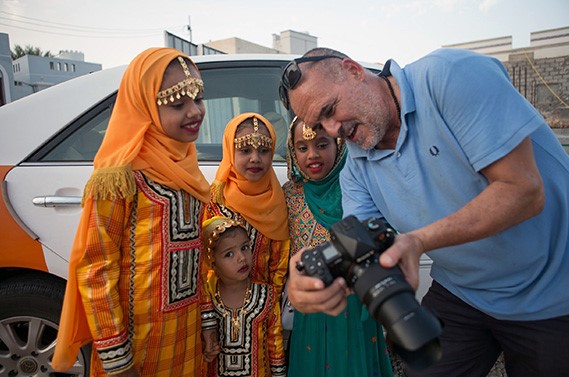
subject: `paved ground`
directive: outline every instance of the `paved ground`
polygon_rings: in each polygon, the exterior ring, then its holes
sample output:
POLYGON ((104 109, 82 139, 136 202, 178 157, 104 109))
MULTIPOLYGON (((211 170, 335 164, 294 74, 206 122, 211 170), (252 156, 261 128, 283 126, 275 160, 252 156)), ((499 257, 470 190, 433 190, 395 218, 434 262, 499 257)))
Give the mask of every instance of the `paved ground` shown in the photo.
MULTIPOLYGON (((502 355, 500 357, 490 372, 486 377, 508 377, 505 370, 502 355)), ((395 356, 391 355, 392 364, 395 377, 408 377, 403 370, 401 361, 395 356)))

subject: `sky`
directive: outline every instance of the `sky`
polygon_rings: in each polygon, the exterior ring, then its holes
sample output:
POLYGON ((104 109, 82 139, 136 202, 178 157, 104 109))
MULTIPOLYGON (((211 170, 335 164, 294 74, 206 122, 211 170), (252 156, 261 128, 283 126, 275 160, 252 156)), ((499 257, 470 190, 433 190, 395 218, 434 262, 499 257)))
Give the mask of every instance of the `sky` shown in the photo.
POLYGON ((197 44, 215 40, 237 37, 271 48, 274 35, 286 30, 305 32, 317 38, 318 46, 334 48, 359 61, 382 63, 391 58, 403 66, 440 47, 446 45, 508 36, 512 36, 514 48, 528 47, 532 32, 569 26, 569 0, 284 0, 89 0, 0 0, 0 32, 9 34, 10 47, 30 45, 55 54, 62 50, 80 51, 84 53, 85 61, 102 64, 104 68, 127 64, 140 52, 149 47, 164 46, 164 30, 190 40, 188 25, 191 25, 191 41, 197 44))

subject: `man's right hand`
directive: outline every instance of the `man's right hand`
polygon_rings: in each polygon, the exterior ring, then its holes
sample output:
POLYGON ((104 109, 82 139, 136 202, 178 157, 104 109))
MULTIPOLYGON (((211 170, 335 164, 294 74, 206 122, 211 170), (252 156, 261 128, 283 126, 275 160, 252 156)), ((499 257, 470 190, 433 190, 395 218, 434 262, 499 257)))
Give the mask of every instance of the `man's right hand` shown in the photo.
POLYGON ((336 278, 330 286, 325 287, 323 282, 318 278, 306 276, 297 270, 296 264, 300 259, 303 249, 291 257, 289 265, 288 288, 288 296, 295 309, 303 313, 309 313, 322 312, 334 316, 340 314, 347 305, 348 289, 344 278, 336 278))
POLYGON ((391 268, 397 265, 400 267, 407 281, 416 292, 419 284, 419 266, 420 258, 424 250, 421 240, 411 232, 412 233, 403 233, 396 236, 395 241, 392 246, 382 253, 380 257, 380 264, 386 268, 391 268))

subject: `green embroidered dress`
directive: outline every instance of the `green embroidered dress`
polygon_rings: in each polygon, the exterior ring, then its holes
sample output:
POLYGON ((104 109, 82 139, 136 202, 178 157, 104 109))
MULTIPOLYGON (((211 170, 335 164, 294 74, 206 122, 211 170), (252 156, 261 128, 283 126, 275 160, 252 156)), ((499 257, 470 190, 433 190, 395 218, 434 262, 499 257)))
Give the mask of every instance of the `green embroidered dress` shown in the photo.
MULTIPOLYGON (((349 295, 348 304, 343 313, 335 317, 321 313, 305 314, 295 311, 292 334, 290 341, 288 377, 363 377, 367 376, 392 377, 393 373, 381 325, 371 317, 356 295, 349 295)), ((292 143, 289 138, 287 157, 289 170, 289 180, 283 187, 289 213, 289 224, 291 245, 290 254, 292 256, 304 247, 314 247, 329 239, 329 226, 342 219, 341 196, 339 181, 339 173, 345 162, 346 151, 342 142, 338 143, 338 152, 334 167, 327 177, 319 181, 310 181, 298 168, 292 150, 292 143)))

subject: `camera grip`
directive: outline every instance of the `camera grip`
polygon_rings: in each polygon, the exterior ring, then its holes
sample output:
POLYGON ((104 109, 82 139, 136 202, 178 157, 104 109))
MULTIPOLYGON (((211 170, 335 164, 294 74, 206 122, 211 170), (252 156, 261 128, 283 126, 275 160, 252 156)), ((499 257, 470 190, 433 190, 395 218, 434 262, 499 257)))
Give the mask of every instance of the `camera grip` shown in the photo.
POLYGON ((297 262, 296 266, 297 270, 304 273, 305 275, 318 278, 324 282, 325 286, 329 286, 333 282, 334 278, 331 273, 326 264, 326 262, 322 254, 317 248, 313 250, 305 250, 301 256, 301 260, 297 262))

